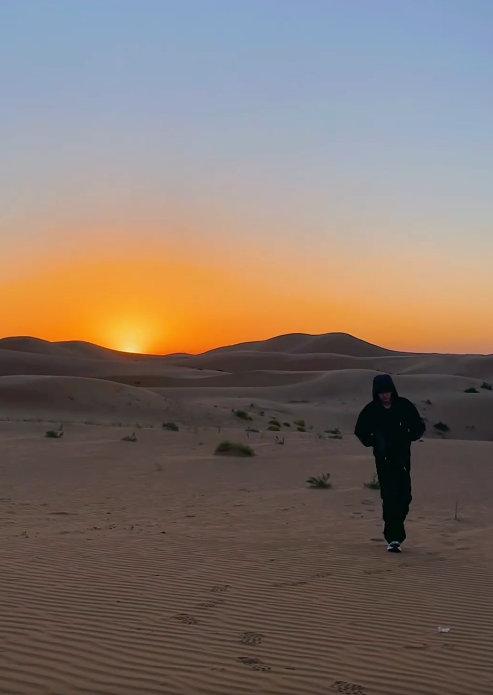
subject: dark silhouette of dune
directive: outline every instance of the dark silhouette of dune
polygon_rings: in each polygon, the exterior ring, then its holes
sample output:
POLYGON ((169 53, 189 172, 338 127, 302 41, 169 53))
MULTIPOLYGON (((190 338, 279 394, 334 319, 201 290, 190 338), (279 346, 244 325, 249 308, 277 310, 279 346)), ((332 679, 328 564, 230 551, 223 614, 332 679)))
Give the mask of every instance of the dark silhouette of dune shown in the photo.
POLYGON ((61 353, 57 343, 30 336, 13 336, 0 339, 0 350, 8 350, 20 352, 49 355, 56 355, 61 353))
POLYGON ((406 374, 445 374, 467 376, 489 380, 493 379, 493 355, 481 355, 401 352, 373 344, 346 333, 334 332, 316 335, 296 333, 275 336, 265 340, 245 342, 216 348, 198 354, 176 353, 166 355, 126 353, 84 341, 49 341, 29 336, 17 336, 0 339, 0 375, 30 374, 96 377, 136 384, 142 378, 147 385, 174 384, 181 381, 185 387, 191 378, 198 379, 205 385, 204 377, 221 377, 221 373, 242 374, 241 383, 245 383, 248 373, 252 374, 253 383, 263 383, 264 378, 252 372, 311 372, 341 370, 366 369, 406 374))
POLYGON ((244 351, 283 352, 293 354, 313 354, 328 353, 352 356, 371 356, 407 354, 398 351, 394 351, 368 342, 346 333, 336 332, 312 335, 301 333, 294 333, 277 336, 265 340, 245 342, 213 349, 201 354, 208 354, 220 352, 244 351))

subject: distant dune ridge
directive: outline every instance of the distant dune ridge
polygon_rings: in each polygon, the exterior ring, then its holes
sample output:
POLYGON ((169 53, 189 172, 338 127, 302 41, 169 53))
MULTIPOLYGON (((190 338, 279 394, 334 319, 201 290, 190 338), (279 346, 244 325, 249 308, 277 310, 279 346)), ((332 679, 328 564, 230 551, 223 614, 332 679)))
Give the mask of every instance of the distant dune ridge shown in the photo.
POLYGON ((239 343, 234 345, 221 347, 209 351, 203 354, 209 354, 213 352, 238 351, 252 351, 298 353, 312 354, 323 353, 331 353, 343 355, 366 356, 405 354, 400 352, 387 349, 360 339, 346 333, 334 332, 326 334, 314 335, 300 333, 295 333, 277 336, 264 340, 239 343))
POLYGON ((369 399, 372 378, 379 370, 392 373, 400 390, 417 404, 429 421, 427 436, 437 435, 432 425, 441 419, 449 424, 452 437, 493 440, 493 392, 481 387, 493 380, 493 355, 412 353, 389 350, 345 333, 308 334, 294 333, 263 340, 219 347, 200 354, 144 355, 121 352, 82 341, 52 342, 29 336, 0 338, 0 418, 81 419, 100 420, 107 423, 128 422, 158 423, 166 413, 196 424, 200 421, 219 426, 229 423, 232 406, 253 401, 276 405, 291 413, 304 413, 315 426, 322 427, 326 420, 351 432, 358 411, 369 399), (465 393, 470 386, 476 388, 477 394, 465 393))

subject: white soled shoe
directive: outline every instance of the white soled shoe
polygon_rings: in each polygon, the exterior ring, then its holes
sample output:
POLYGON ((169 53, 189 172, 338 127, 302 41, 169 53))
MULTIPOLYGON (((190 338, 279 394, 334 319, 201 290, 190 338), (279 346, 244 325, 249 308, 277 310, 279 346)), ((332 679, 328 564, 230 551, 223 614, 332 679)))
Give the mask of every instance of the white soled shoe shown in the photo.
POLYGON ((388 544, 387 549, 387 551, 390 552, 399 553, 401 552, 400 543, 399 541, 392 541, 388 544))

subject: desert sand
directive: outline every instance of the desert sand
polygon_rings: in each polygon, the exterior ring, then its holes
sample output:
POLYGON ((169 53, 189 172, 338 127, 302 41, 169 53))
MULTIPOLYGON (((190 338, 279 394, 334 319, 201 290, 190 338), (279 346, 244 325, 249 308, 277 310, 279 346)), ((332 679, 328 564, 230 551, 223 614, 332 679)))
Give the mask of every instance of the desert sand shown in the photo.
POLYGON ((81 342, 52 343, 28 337, 0 339, 1 542, 2 546, 0 692, 8 694, 251 694, 460 695, 493 693, 493 541, 493 390, 493 355, 400 354, 340 333, 315 336, 295 334, 191 355, 149 356, 129 355, 81 342), (391 371, 399 391, 414 402, 428 423, 424 439, 413 444, 413 500, 407 524, 408 537, 401 555, 388 555, 383 541, 379 491, 364 487, 374 474, 373 456, 352 435, 356 415, 370 398, 372 377, 379 371, 391 371), (218 456, 214 448, 225 439, 250 445, 256 453, 253 457, 218 456), (307 477, 330 472, 331 489, 308 489, 307 477), (62 425, 64 436, 50 439, 44 433, 62 425), (266 429, 272 417, 281 423, 280 432, 266 429), (179 431, 162 428, 162 422, 176 422, 179 431), (243 409, 252 420, 241 420, 234 410, 243 409), (443 434, 433 426, 445 422, 450 429, 443 434), (297 431, 295 421, 306 420, 305 431, 297 431), (121 440, 135 431, 137 442, 121 440), (328 436, 337 427, 343 438, 328 436))

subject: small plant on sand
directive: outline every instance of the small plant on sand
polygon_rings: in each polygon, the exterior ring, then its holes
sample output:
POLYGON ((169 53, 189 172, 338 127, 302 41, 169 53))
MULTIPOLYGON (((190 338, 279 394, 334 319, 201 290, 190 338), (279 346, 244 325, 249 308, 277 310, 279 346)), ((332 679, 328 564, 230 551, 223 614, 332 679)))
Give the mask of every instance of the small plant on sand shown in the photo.
POLYGON ((484 381, 483 381, 481 385, 481 388, 489 391, 493 390, 493 387, 491 383, 484 381))
POLYGON ((281 428, 279 426, 271 424, 266 429, 270 431, 276 431, 276 432, 280 431, 281 428))
POLYGON ((436 430, 442 433, 445 433, 450 431, 450 429, 448 425, 440 421, 436 423, 433 426, 436 430))
POLYGON ((254 419, 245 411, 240 409, 234 410, 236 409, 232 409, 233 414, 239 418, 245 420, 250 420, 254 419))
POLYGON ((63 428, 63 424, 61 424, 58 430, 49 430, 45 432, 45 437, 54 438, 60 438, 63 436, 64 432, 63 428))
POLYGON ((124 436, 122 439, 122 441, 126 441, 135 442, 137 441, 137 438, 135 432, 132 433, 132 434, 124 436))
POLYGON ((254 451, 251 447, 247 445, 242 443, 234 442, 228 440, 224 440, 218 444, 216 448, 214 453, 220 455, 226 455, 237 456, 250 457, 255 455, 254 451))
POLYGON ((305 428, 306 427, 306 423, 304 419, 301 419, 293 421, 296 426, 305 428))
POLYGON ((465 393, 479 393, 478 389, 472 386, 473 387, 469 387, 464 390, 465 393))
POLYGON ((257 433, 260 431, 257 429, 252 427, 248 427, 244 430, 248 433, 257 433))
POLYGON ((297 426, 296 430, 300 432, 306 432, 306 428, 302 426, 297 426))
POLYGON ((282 424, 287 427, 291 427, 291 423, 289 422, 283 422, 282 424))
POLYGON ((368 482, 364 483, 364 487, 371 489, 378 490, 380 490, 380 483, 376 474, 374 474, 373 478, 368 482))
POLYGON ((344 438, 339 428, 332 428, 334 429, 329 429, 325 430, 326 435, 327 434, 328 438, 335 439, 340 439, 344 438))
POLYGON ((331 483, 329 481, 330 473, 326 473, 316 476, 309 477, 306 481, 308 487, 313 488, 322 488, 327 489, 331 487, 331 483))
POLYGON ((164 429, 172 431, 179 431, 179 427, 176 423, 172 422, 163 422, 162 427, 164 429))
POLYGON ((273 425, 279 428, 281 427, 281 423, 275 418, 271 418, 269 421, 269 425, 273 425))

